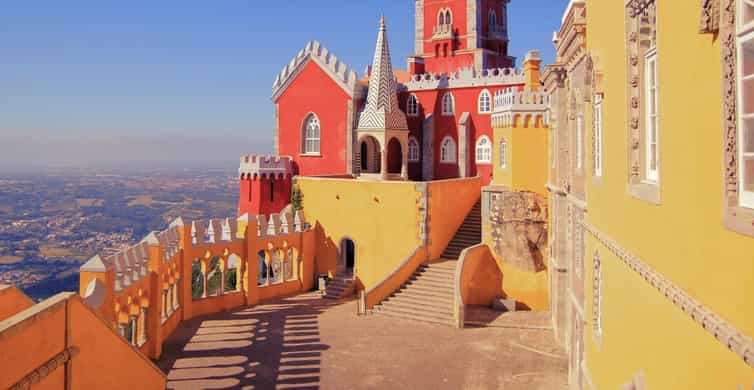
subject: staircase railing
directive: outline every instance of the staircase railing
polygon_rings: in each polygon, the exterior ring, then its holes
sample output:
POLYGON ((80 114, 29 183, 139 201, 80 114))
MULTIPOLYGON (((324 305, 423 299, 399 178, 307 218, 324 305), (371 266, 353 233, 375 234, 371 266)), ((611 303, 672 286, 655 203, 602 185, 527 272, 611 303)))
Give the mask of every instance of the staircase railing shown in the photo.
POLYGON ((396 291, 414 274, 421 264, 425 262, 426 258, 426 248, 422 245, 418 245, 390 274, 386 276, 379 282, 372 286, 368 290, 359 292, 359 299, 360 301, 358 306, 359 314, 364 314, 396 291))

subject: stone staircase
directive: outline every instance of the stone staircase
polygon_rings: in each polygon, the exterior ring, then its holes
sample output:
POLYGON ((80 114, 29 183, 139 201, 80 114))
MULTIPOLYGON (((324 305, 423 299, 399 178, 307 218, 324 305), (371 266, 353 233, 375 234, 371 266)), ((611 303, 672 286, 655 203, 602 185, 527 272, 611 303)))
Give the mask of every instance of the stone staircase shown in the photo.
POLYGON ((422 265, 402 287, 387 299, 374 307, 373 314, 407 319, 452 326, 454 325, 453 307, 454 303, 454 282, 456 261, 445 260, 440 262, 422 265))
POLYGON ((342 273, 335 276, 335 277, 328 281, 326 289, 323 298, 330 299, 341 299, 354 294, 354 278, 352 273, 342 273))
POLYGON ((481 243, 481 201, 477 201, 468 214, 454 236, 448 244, 441 257, 444 259, 458 259, 462 251, 466 248, 481 243))

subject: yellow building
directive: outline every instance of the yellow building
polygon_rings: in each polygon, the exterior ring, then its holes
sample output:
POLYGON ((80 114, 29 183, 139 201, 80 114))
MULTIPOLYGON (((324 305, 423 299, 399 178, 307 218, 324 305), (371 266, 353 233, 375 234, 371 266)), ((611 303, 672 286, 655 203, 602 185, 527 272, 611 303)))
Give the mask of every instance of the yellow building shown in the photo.
POLYGON ((750 77, 754 72, 754 3, 744 0, 702 1, 633 0, 627 1, 571 1, 555 39, 557 62, 544 70, 545 87, 551 98, 551 171, 548 185, 551 203, 551 236, 552 314, 557 336, 569 350, 571 388, 731 389, 750 388, 754 382, 754 312, 748 308, 754 300, 754 191, 753 126, 750 77))

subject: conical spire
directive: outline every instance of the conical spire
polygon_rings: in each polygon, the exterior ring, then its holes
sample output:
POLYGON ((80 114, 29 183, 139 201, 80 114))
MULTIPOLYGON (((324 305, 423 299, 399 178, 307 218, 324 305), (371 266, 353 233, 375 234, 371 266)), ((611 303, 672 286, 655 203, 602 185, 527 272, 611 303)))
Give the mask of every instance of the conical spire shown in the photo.
POLYGON ((384 16, 381 16, 380 25, 369 83, 367 103, 359 118, 358 129, 407 129, 406 117, 400 109, 397 100, 397 88, 395 78, 393 73, 390 53, 388 43, 386 26, 384 16))

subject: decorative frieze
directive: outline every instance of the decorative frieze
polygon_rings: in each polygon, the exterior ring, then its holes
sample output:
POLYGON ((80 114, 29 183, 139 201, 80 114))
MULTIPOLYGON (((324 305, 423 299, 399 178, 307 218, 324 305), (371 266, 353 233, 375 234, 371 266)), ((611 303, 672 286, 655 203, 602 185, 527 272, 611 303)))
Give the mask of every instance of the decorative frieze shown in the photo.
POLYGON ((700 22, 700 33, 717 33, 719 30, 720 8, 719 10, 720 0, 702 0, 701 9, 702 7, 700 22))
POLYGON ((661 274, 655 271, 639 258, 631 253, 605 234, 587 222, 582 222, 583 227, 630 268, 640 275, 643 279, 656 289, 676 306, 688 315, 721 343, 745 361, 749 366, 754 367, 754 340, 745 334, 695 299, 661 274))

